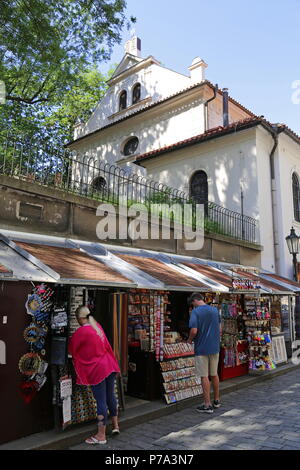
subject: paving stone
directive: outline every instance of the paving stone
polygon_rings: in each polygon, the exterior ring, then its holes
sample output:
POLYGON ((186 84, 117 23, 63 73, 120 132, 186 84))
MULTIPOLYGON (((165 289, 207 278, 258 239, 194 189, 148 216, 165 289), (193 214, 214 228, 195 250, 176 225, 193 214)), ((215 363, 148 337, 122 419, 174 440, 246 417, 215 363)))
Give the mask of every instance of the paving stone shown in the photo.
POLYGON ((299 445, 300 448, 300 436, 296 437, 284 435, 281 435, 282 439, 283 440, 288 441, 292 443, 294 443, 294 445, 299 445))
MULTIPOLYGON (((131 450, 145 448, 153 450, 181 450, 185 449, 196 450, 228 450, 255 449, 276 450, 281 449, 300 450, 300 408, 298 404, 300 397, 299 370, 287 374, 285 377, 274 378, 269 381, 247 387, 238 391, 226 394, 223 399, 223 406, 212 415, 202 415, 195 412, 195 406, 180 411, 168 417, 157 418, 147 423, 135 426, 127 430, 119 437, 108 442, 108 446, 102 446, 108 449, 131 450), (291 410, 291 402, 296 404, 291 410), (286 393, 293 390, 294 394, 286 393)), ((71 448, 77 450, 96 450, 81 444, 71 448)))
POLYGON ((264 447, 268 447, 274 449, 279 449, 283 447, 284 443, 283 441, 279 442, 268 441, 264 441, 262 445, 264 447))
POLYGON ((238 449, 249 450, 259 450, 260 446, 256 445, 246 442, 244 443, 239 443, 237 446, 238 449))
POLYGON ((293 443, 286 443, 282 448, 282 450, 300 450, 300 446, 295 446, 291 444, 293 443))
POLYGON ((168 448, 172 450, 187 450, 187 447, 183 445, 174 443, 172 442, 168 442, 167 445, 168 448))

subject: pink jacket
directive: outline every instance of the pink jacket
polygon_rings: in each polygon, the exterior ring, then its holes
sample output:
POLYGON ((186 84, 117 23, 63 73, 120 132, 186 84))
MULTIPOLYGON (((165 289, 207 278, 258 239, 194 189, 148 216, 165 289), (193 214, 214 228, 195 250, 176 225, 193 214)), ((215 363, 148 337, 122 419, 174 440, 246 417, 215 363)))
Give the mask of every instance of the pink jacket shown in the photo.
POLYGON ((69 343, 69 352, 72 356, 77 378, 76 383, 80 385, 96 385, 101 382, 113 372, 121 372, 113 351, 101 326, 97 323, 98 326, 103 333, 103 338, 102 340, 92 326, 88 324, 77 329, 72 336, 69 343))

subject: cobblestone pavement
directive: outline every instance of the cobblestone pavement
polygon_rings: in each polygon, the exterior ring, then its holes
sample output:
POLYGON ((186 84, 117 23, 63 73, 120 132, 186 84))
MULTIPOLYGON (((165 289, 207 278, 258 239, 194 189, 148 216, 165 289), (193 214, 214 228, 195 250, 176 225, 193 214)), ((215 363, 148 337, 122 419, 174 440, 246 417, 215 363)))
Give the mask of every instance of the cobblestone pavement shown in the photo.
POLYGON ((107 445, 90 446, 85 443, 69 448, 73 450, 150 450, 154 451, 169 450, 259 450, 300 450, 300 369, 292 372, 258 384, 233 392, 223 395, 222 406, 212 414, 201 414, 195 411, 195 408, 188 408, 179 412, 138 425, 126 430, 117 437, 108 437, 107 445))

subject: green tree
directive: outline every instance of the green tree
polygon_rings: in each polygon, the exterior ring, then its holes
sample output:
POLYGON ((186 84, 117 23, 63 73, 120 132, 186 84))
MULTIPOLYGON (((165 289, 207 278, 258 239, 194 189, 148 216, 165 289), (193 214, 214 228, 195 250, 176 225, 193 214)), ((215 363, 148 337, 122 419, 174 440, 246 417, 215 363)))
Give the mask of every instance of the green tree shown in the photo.
POLYGON ((97 70, 101 61, 109 59, 113 44, 120 42, 122 28, 136 20, 132 17, 128 20, 125 15, 126 0, 1 0, 0 31, 0 79, 4 81, 6 86, 6 105, 0 105, 0 125, 2 130, 9 131, 21 138, 36 139, 40 137, 62 142, 70 138, 70 129, 77 117, 85 119, 99 100, 105 90, 105 77, 97 70))

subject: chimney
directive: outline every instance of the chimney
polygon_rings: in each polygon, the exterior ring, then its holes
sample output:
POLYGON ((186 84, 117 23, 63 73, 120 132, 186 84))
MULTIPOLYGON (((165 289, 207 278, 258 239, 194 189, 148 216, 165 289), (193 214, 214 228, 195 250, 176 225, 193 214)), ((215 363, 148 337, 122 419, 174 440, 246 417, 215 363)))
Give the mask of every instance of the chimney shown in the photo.
POLYGON ((228 88, 223 88, 222 92, 223 96, 223 126, 225 127, 229 125, 229 121, 228 106, 228 88))
POLYGON ((141 57, 141 39, 136 36, 133 37, 125 43, 125 52, 133 55, 139 57, 141 57))
POLYGON ((205 69, 208 65, 199 57, 196 57, 192 62, 191 66, 189 67, 188 68, 190 72, 191 79, 193 84, 195 83, 199 83, 205 80, 205 69))

